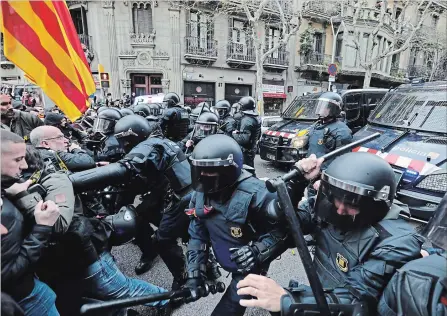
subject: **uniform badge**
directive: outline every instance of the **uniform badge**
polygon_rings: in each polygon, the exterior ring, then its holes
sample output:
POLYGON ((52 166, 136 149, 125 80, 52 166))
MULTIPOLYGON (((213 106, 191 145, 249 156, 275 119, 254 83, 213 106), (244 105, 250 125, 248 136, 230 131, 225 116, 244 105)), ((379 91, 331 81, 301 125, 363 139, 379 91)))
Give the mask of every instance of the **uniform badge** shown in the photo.
POLYGON ((323 139, 319 139, 318 141, 318 145, 322 145, 323 143, 323 139))
POLYGON ((230 229, 231 235, 235 238, 241 238, 242 236, 242 231, 240 227, 231 227, 230 229))
POLYGON ((344 256, 337 252, 336 263, 339 269, 343 272, 347 272, 348 270, 348 261, 344 256))

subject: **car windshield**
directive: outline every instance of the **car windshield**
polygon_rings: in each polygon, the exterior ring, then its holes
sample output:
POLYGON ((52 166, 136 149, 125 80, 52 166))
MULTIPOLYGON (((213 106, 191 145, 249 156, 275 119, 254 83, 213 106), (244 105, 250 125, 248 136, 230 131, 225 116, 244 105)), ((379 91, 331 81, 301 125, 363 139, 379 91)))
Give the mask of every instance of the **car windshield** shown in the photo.
POLYGON ((386 95, 369 118, 370 122, 378 124, 423 131, 434 132, 447 133, 447 94, 446 85, 441 86, 434 86, 422 89, 415 87, 399 89, 386 95))
POLYGON ((318 98, 323 93, 315 93, 296 98, 289 106, 286 110, 283 115, 284 118, 290 119, 317 120, 318 118, 316 113, 316 109, 318 104, 318 98))

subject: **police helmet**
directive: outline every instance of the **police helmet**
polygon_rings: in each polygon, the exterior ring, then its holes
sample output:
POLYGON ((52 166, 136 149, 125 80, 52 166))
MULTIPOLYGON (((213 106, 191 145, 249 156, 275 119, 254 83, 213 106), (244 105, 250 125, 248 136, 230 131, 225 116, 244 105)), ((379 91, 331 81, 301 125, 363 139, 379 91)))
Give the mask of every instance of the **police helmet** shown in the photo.
POLYGON ((151 111, 149 105, 145 103, 140 103, 136 105, 133 110, 134 110, 134 113, 139 115, 143 117, 146 117, 151 115, 151 111))
POLYGON ((139 143, 145 140, 152 132, 153 128, 147 120, 139 115, 134 114, 126 116, 118 121, 115 126, 114 133, 116 138, 125 146, 126 150, 132 148, 139 143))
POLYGON ((153 116, 157 117, 161 115, 162 113, 162 109, 160 105, 156 103, 151 103, 153 104, 148 104, 149 109, 150 111, 150 115, 153 116))
POLYGON ((163 103, 165 103, 167 108, 173 107, 178 104, 180 103, 180 99, 178 95, 177 94, 173 92, 170 92, 166 94, 163 99, 163 103))
POLYGON ((428 239, 432 243, 434 247, 438 247, 447 251, 447 193, 446 193, 437 208, 433 216, 429 221, 421 234, 428 239))
POLYGON ((191 163, 191 169, 192 185, 194 189, 199 192, 210 193, 214 193, 219 192, 235 184, 242 171, 243 161, 243 155, 239 144, 232 138, 223 134, 217 134, 207 137, 197 144, 193 152, 190 157, 191 163))
POLYGON ((215 108, 219 114, 220 117, 223 118, 230 114, 231 110, 231 104, 226 100, 221 100, 217 102, 216 101, 215 108))
POLYGON ((114 127, 116 122, 122 118, 122 115, 119 110, 112 108, 107 108, 105 109, 99 113, 94 122, 93 128, 93 132, 96 133, 108 134, 113 133, 114 127))
POLYGON ((194 125, 197 119, 201 113, 210 112, 210 110, 206 107, 195 107, 191 112, 189 116, 190 118, 190 124, 193 125, 194 125))
POLYGON ((119 212, 113 215, 107 216, 104 220, 108 225, 110 229, 110 235, 109 239, 110 246, 117 246, 122 245, 129 242, 135 238, 135 234, 137 230, 137 215, 135 207, 133 205, 129 205, 121 208, 119 212))
POLYGON ((198 107, 202 108, 200 107, 205 107, 209 109, 210 109, 210 105, 206 102, 201 102, 196 106, 198 107))
POLYGON ((343 231, 348 231, 366 227, 366 226, 373 225, 382 220, 389 210, 393 202, 396 191, 396 184, 394 172, 390 165, 384 160, 378 156, 369 153, 357 152, 355 153, 347 153, 335 159, 321 175, 321 183, 319 188, 315 205, 315 212, 322 220, 333 225, 343 231))
POLYGON ((255 110, 256 106, 255 101, 252 97, 248 96, 245 96, 240 99, 238 103, 240 106, 240 111, 244 112, 245 111, 251 111, 255 110))
POLYGON ((107 109, 108 109, 110 108, 106 106, 102 106, 98 108, 97 111, 98 114, 107 109))
POLYGON ((127 108, 123 108, 119 110, 123 117, 129 115, 133 115, 134 113, 131 109, 127 108))
POLYGON ((340 95, 334 92, 328 92, 321 94, 317 100, 317 104, 315 112, 319 117, 323 119, 328 118, 335 118, 339 116, 343 105, 342 99, 340 95))
POLYGON ((196 139, 202 139, 208 136, 216 134, 218 128, 219 118, 216 114, 209 112, 203 112, 197 119, 195 124, 196 126, 193 137, 196 139))

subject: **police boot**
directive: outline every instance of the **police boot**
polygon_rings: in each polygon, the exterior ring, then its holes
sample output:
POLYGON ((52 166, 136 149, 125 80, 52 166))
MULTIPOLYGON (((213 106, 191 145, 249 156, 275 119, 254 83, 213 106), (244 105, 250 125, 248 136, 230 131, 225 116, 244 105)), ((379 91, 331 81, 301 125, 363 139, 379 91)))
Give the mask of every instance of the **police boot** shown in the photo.
POLYGON ((136 266, 135 268, 135 272, 138 276, 150 270, 154 264, 154 262, 158 254, 154 239, 152 237, 150 241, 146 246, 142 247, 141 246, 142 254, 139 262, 136 266))
POLYGON ((209 249, 209 253, 207 265, 207 279, 210 280, 215 280, 219 279, 222 274, 221 274, 218 263, 217 262, 214 254, 211 248, 209 249))

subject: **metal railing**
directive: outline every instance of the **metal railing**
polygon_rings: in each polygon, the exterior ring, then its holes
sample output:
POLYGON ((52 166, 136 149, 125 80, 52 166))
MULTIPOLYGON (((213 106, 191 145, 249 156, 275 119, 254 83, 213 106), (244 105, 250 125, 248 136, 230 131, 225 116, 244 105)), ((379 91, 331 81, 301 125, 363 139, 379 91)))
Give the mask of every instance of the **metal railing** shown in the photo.
POLYGON ((339 15, 341 11, 341 2, 336 0, 326 0, 324 1, 309 1, 304 4, 303 9, 303 15, 319 15, 325 17, 329 19, 330 17, 339 15))
POLYGON ((189 55, 201 56, 208 57, 216 58, 218 54, 217 50, 218 42, 215 40, 210 40, 212 39, 193 37, 189 36, 185 38, 185 49, 186 49, 185 53, 189 55))
POLYGON ((331 56, 333 55, 326 55, 322 53, 316 52, 309 53, 311 54, 301 56, 301 64, 323 65, 328 65, 331 61, 331 56))
POLYGON ((78 34, 79 39, 82 45, 83 43, 89 50, 93 50, 92 36, 91 36, 84 34, 78 34))
POLYGON ((254 48, 252 45, 248 45, 243 43, 239 43, 229 42, 227 45, 227 59, 231 59, 240 61, 255 62, 256 58, 254 48))
POLYGON ((285 48, 279 48, 279 49, 272 53, 266 59, 264 63, 264 64, 268 64, 286 66, 289 64, 289 52, 286 51, 285 48))
POLYGON ((408 66, 407 71, 408 77, 429 77, 430 75, 430 68, 424 65, 411 65, 413 66, 408 66))

